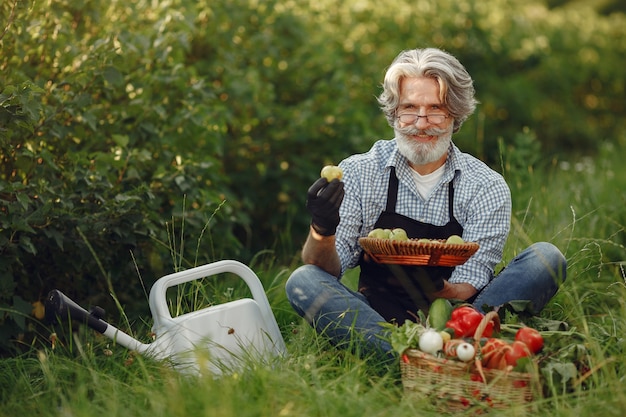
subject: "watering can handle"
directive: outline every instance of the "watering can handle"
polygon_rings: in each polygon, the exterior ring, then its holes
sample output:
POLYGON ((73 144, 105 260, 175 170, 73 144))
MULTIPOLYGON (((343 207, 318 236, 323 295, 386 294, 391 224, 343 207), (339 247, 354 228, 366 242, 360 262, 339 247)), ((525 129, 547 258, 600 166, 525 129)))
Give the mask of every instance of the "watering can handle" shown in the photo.
POLYGON ((167 303, 166 296, 166 292, 168 288, 198 279, 222 273, 232 273, 237 275, 245 281, 249 288, 253 298, 257 302, 265 323, 270 327, 270 335, 275 341, 282 340, 282 336, 279 329, 262 285, 256 274, 247 266, 237 261, 231 260, 223 260, 164 276, 157 280, 151 289, 150 293, 149 302, 154 321, 155 327, 166 326, 173 321, 167 303))

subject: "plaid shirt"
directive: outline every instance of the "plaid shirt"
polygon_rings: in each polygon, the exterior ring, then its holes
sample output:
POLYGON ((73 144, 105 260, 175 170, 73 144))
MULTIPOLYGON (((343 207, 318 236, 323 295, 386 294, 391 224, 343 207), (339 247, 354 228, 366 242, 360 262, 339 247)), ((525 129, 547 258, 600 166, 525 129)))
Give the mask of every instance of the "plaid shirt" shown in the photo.
POLYGON ((367 153, 352 155, 340 163, 344 176, 345 195, 340 211, 341 220, 336 233, 336 247, 340 258, 343 275, 347 269, 356 267, 362 250, 358 243, 358 238, 365 236, 370 232, 386 205, 390 167, 395 166, 399 184, 396 213, 430 224, 443 225, 449 221, 448 200, 448 183, 453 180, 454 190, 454 216, 463 228, 463 240, 478 242, 481 248, 465 264, 456 267, 448 282, 455 283, 469 283, 479 291, 493 278, 495 265, 501 261, 504 246, 510 229, 511 207, 511 197, 509 188, 502 176, 474 157, 459 150, 455 145, 451 145, 442 178, 425 200, 418 192, 406 159, 398 153, 395 140, 378 140, 367 153))

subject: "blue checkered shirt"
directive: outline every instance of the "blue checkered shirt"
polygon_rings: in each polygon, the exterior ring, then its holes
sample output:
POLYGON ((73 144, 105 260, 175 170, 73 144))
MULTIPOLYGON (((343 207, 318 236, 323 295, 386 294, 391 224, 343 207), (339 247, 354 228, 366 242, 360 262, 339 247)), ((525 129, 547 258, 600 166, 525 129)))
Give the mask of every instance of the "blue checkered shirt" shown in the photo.
POLYGON ((510 191, 503 177, 476 158, 459 150, 455 145, 451 145, 445 165, 443 176, 427 198, 423 198, 418 192, 406 159, 398 153, 395 140, 378 140, 368 152, 351 156, 340 163, 344 176, 345 195, 340 211, 341 220, 336 233, 336 246, 341 263, 342 275, 349 269, 356 267, 362 250, 358 243, 358 238, 365 236, 372 230, 376 221, 386 206, 390 167, 394 165, 399 182, 396 213, 427 223, 441 226, 449 222, 448 197, 448 183, 453 180, 454 192, 454 216, 463 228, 463 240, 478 242, 481 248, 464 264, 456 267, 449 279, 450 283, 468 283, 480 291, 493 278, 495 266, 501 261, 504 246, 510 229, 511 207, 510 191))

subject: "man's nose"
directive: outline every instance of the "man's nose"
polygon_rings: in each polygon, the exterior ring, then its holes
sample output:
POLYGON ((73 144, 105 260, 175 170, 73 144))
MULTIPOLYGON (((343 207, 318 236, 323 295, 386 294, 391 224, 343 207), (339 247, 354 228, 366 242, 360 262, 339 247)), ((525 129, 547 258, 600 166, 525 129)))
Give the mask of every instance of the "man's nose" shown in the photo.
POLYGON ((419 116, 414 123, 417 128, 422 128, 430 126, 426 116, 419 116))

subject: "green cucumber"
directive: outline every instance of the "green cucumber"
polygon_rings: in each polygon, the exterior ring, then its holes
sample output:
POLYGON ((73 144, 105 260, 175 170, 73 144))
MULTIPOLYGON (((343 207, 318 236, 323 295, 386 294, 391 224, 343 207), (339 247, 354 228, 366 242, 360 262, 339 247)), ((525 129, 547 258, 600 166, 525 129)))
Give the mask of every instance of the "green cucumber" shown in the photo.
POLYGON ((429 326, 439 331, 446 329, 446 324, 450 319, 451 313, 453 309, 452 305, 449 300, 443 298, 439 298, 434 300, 430 307, 428 315, 428 322, 429 326))

